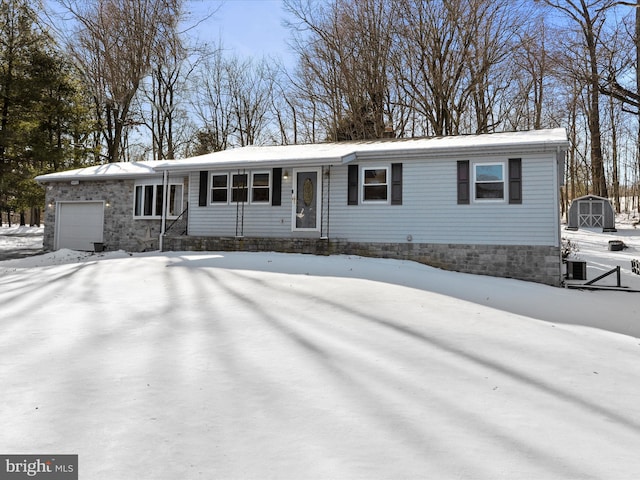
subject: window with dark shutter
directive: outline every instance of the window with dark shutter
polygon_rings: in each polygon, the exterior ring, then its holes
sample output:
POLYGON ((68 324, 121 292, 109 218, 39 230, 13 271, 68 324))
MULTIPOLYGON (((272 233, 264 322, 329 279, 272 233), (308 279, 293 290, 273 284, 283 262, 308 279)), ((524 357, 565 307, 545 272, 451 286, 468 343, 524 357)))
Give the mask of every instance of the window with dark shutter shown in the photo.
POLYGON ((358 205, 358 165, 348 165, 348 205, 358 205))
POLYGON ((508 174, 509 180, 509 204, 522 204, 522 175, 521 158, 514 158, 509 160, 509 170, 508 174))
POLYGON ((274 168, 272 171, 272 206, 280 206, 282 199, 282 168, 274 168))
POLYGON ((457 161, 457 204, 470 204, 470 198, 469 161, 457 161))
POLYGON ((199 190, 199 201, 198 206, 207 206, 208 190, 208 179, 209 175, 207 171, 200 171, 199 190))
POLYGON ((402 163, 395 163, 391 165, 391 205, 402 205, 402 199, 403 191, 402 193, 403 175, 403 167, 402 163))

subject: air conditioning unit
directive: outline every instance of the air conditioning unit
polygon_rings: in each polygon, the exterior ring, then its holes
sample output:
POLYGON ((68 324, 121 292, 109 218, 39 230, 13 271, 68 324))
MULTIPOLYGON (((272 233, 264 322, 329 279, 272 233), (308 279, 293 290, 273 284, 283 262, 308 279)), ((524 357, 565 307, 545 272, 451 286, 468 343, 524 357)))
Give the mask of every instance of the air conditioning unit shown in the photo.
POLYGON ((586 261, 582 261, 566 260, 566 279, 571 280, 587 280, 587 270, 586 261))

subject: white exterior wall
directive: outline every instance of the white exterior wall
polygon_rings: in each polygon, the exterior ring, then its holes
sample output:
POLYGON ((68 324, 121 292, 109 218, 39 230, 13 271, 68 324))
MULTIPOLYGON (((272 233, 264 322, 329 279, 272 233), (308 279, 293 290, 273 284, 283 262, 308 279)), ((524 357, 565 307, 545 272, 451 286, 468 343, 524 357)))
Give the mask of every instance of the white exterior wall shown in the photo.
MULTIPOLYGON (((282 180, 282 205, 276 207, 269 204, 252 204, 248 202, 244 204, 244 219, 236 228, 236 218, 238 211, 235 202, 224 205, 216 204, 199 207, 199 172, 194 172, 190 174, 189 209, 189 219, 188 234, 192 236, 215 236, 234 237, 236 234, 246 236, 285 237, 291 236, 291 208, 290 195, 292 183, 291 177, 282 180)), ((226 170, 222 170, 218 173, 230 173, 226 170)), ((209 175, 214 172, 210 170, 209 175)))
MULTIPOLYGON (((379 160, 357 161, 360 166, 389 166, 393 163, 403 163, 403 205, 367 204, 360 200, 358 205, 347 205, 347 165, 331 166, 330 181, 329 224, 327 229, 327 179, 324 180, 324 205, 322 235, 330 238, 358 242, 376 242, 407 243, 409 234, 413 243, 428 243, 559 246, 558 190, 556 152, 531 155, 511 154, 506 156, 445 158, 420 160, 415 158, 389 157, 379 160), (509 158, 522 158, 522 205, 514 205, 504 202, 473 202, 473 195, 470 205, 457 205, 457 160, 469 160, 472 171, 474 162, 508 162, 509 158)), ((322 232, 291 232, 292 208, 291 201, 292 175, 282 181, 282 206, 245 203, 243 228, 238 227, 238 233, 246 237, 319 238, 322 232)), ((236 237, 236 204, 198 206, 199 172, 193 172, 190 177, 188 235, 236 237)), ((507 187, 504 194, 508 198, 507 187)))
MULTIPOLYGON (((381 205, 371 204, 347 205, 347 166, 333 167, 332 172, 331 226, 330 237, 346 239, 357 242, 382 242, 405 243, 410 234, 413 243, 442 243, 465 244, 540 245, 559 246, 558 189, 556 174, 555 153, 543 155, 531 156, 513 155, 502 157, 463 157, 458 159, 432 160, 422 161, 395 159, 387 163, 403 163, 403 205, 381 205), (471 170, 474 163, 503 161, 508 163, 508 158, 522 158, 522 204, 518 205, 501 202, 473 202, 473 195, 470 205, 457 205, 457 160, 470 160, 471 170)), ((359 165, 384 165, 378 161, 368 161, 359 165)))

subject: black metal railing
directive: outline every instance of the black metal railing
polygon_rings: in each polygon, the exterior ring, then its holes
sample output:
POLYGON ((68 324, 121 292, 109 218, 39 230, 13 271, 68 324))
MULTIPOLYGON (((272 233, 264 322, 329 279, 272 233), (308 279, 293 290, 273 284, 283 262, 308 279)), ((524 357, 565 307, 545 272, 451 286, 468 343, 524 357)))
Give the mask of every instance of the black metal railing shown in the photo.
MULTIPOLYGON (((179 216, 175 218, 172 222, 165 230, 164 234, 167 235, 170 231, 176 224, 176 223, 182 219, 188 211, 188 204, 187 207, 183 210, 179 216)), ((187 231, 187 225, 185 224, 183 231, 178 235, 186 235, 187 231)))

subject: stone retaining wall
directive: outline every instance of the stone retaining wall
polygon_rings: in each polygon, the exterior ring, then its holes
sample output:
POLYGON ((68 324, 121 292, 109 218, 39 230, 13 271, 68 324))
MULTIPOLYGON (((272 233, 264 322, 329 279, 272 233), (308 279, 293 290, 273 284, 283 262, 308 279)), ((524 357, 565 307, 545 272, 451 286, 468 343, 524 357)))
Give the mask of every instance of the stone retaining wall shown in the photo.
POLYGON ((562 280, 560 247, 539 246, 480 245, 394 243, 363 243, 349 242, 338 239, 325 240, 317 239, 204 237, 178 236, 164 239, 164 249, 172 251, 269 251, 323 255, 340 254, 410 260, 447 270, 518 279, 559 286, 562 280))

